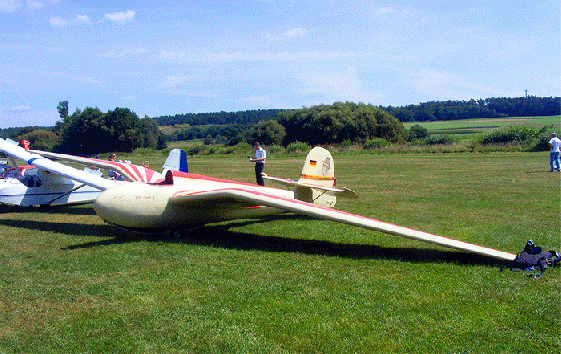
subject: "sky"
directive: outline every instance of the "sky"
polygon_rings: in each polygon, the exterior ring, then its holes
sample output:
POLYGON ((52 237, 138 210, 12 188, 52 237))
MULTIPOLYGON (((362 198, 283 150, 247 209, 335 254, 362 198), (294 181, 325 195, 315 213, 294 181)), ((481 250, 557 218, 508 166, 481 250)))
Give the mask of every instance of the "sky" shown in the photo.
POLYGON ((0 0, 0 128, 35 125, 52 127, 60 118, 56 108, 60 101, 69 101, 69 112, 94 106, 105 112, 119 107, 132 109, 140 118, 174 114, 262 109, 292 109, 348 101, 387 106, 401 106, 429 101, 466 100, 493 97, 517 97, 527 95, 544 97, 561 96, 561 4, 559 0, 430 0, 391 0, 380 2, 373 0, 238 0, 148 1, 118 0, 0 0))

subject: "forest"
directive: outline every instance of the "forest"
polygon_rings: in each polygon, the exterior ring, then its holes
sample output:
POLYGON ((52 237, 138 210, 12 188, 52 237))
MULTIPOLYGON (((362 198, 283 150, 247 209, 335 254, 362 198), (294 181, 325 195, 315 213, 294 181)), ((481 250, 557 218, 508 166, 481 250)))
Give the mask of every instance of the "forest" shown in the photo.
POLYGON ((480 118, 516 117, 537 116, 548 116, 559 115, 561 112, 561 97, 543 97, 527 96, 529 97, 499 98, 490 98, 477 100, 461 101, 432 101, 413 105, 394 107, 390 106, 386 107, 379 106, 403 122, 415 122, 438 121, 480 118))
POLYGON ((292 143, 299 142, 309 144, 361 144, 400 143, 404 141, 418 140, 418 132, 414 130, 407 132, 403 126, 403 122, 426 122, 467 119, 536 116, 553 116, 561 114, 561 97, 530 97, 492 98, 464 101, 436 101, 397 107, 387 107, 351 102, 336 102, 330 105, 320 105, 289 110, 278 109, 241 111, 237 112, 191 113, 140 119, 135 113, 126 108, 116 108, 105 113, 96 108, 77 109, 72 115, 68 111, 68 101, 62 101, 57 108, 62 119, 53 127, 19 127, 0 130, 0 136, 15 139, 28 139, 38 149, 50 150, 81 155, 103 153, 109 151, 132 151, 138 148, 165 149, 168 141, 178 141, 204 139, 205 144, 221 144, 229 146, 256 141, 269 145, 287 146, 292 143))
MULTIPOLYGON (((355 110, 348 108, 356 104, 350 102, 342 103, 338 102, 333 104, 333 109, 326 105, 321 105, 293 110, 257 110, 253 111, 183 114, 153 118, 159 126, 178 125, 190 125, 166 134, 168 141, 179 141, 201 139, 232 146, 245 140, 254 139, 258 136, 264 136, 253 131, 257 123, 272 120, 278 121, 286 130, 286 137, 281 144, 286 145, 295 141, 304 141, 310 143, 340 143, 344 141, 363 142, 374 137, 396 142, 402 139, 403 134, 394 130, 385 135, 379 132, 373 133, 367 129, 360 128, 365 122, 359 123, 354 115, 355 110), (286 116, 293 116, 296 111, 301 115, 292 122, 286 116), (341 131, 337 127, 338 123, 346 125, 345 131, 341 131), (312 116, 321 110, 322 118, 312 116), (305 120, 302 116, 305 112, 309 113, 305 120), (244 134, 249 128, 251 135, 244 134), (322 136, 318 135, 316 131, 322 131, 322 136)), ((377 106, 381 110, 385 111, 402 122, 419 122, 467 119, 536 116, 549 116, 561 114, 561 97, 538 97, 530 96, 528 97, 502 98, 492 98, 464 101, 434 101, 404 106, 377 106)), ((359 104, 358 106, 371 108, 376 106, 359 104)), ((278 143, 278 132, 274 141, 278 143)))
MULTIPOLYGON (((529 96, 527 97, 513 97, 489 98, 476 100, 472 99, 468 101, 433 101, 403 106, 376 106, 391 114, 403 122, 417 122, 482 118, 487 118, 535 116, 549 116, 561 114, 561 97, 541 97, 529 96)), ((277 119, 278 114, 286 110, 274 109, 268 110, 256 110, 233 112, 197 113, 177 114, 173 116, 162 116, 153 118, 159 126, 165 126, 178 124, 201 125, 211 125, 236 124, 244 126, 252 125, 264 120, 277 119)))

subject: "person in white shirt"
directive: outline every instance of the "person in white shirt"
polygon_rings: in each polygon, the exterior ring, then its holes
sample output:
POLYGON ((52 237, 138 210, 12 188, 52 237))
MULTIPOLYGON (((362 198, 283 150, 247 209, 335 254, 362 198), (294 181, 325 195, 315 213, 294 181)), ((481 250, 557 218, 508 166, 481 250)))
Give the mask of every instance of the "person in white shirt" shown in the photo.
POLYGON ((555 164, 557 168, 557 172, 561 170, 560 150, 561 146, 561 139, 558 138, 556 133, 552 133, 552 137, 549 141, 548 143, 550 147, 550 162, 551 172, 555 171, 554 166, 555 164))
POLYGON ((255 152, 255 156, 254 158, 250 158, 250 161, 255 163, 255 173, 257 184, 261 186, 264 186, 264 181, 262 175, 262 173, 264 169, 264 165, 266 158, 266 151, 261 147, 259 142, 255 142, 254 147, 256 151, 255 152))

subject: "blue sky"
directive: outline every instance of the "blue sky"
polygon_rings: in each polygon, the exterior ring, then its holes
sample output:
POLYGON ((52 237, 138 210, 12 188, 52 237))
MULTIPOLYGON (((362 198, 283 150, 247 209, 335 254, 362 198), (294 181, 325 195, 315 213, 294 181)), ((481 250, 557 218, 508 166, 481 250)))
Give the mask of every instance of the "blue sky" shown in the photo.
POLYGON ((348 101, 397 106, 432 101, 524 96, 524 89, 532 96, 561 96, 561 12, 559 0, 511 1, 477 1, 351 0, 141 1, 0 0, 0 128, 31 125, 53 125, 59 119, 56 105, 68 99, 71 113, 77 108, 98 107, 104 112, 119 107, 127 107, 142 117, 189 113, 278 108, 295 108, 339 101, 348 101))

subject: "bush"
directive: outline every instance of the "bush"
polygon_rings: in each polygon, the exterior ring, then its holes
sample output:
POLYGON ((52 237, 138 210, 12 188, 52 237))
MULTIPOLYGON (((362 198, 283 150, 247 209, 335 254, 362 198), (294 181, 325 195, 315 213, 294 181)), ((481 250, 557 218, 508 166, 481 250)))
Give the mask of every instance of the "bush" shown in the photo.
POLYGON ((518 126, 514 125, 503 128, 490 133, 481 140, 481 144, 485 145, 494 144, 500 144, 515 143, 519 144, 527 142, 531 139, 535 138, 539 133, 539 131, 525 127, 518 126))
POLYGON ((530 149, 532 151, 538 152, 543 151, 548 151, 550 150, 549 141, 551 138, 551 136, 542 136, 537 139, 535 143, 530 149))
POLYGON ((422 142, 423 145, 432 145, 451 144, 455 141, 454 140, 451 136, 447 135, 432 135, 423 139, 422 142))
POLYGON ((331 105, 320 105, 307 108, 286 111, 279 113, 278 121, 286 130, 285 145, 293 142, 302 141, 312 145, 334 145, 350 146, 354 143, 364 143, 367 139, 382 138, 397 143, 405 141, 406 135, 405 129, 402 123, 390 114, 378 107, 361 103, 357 104, 350 102, 336 102, 331 105))
POLYGON ((374 138, 368 140, 364 143, 363 148, 366 150, 379 148, 391 145, 391 142, 388 141, 382 138, 374 138))
POLYGON ((24 139, 29 141, 31 150, 32 149, 50 151, 52 150, 56 143, 58 138, 54 132, 46 130, 41 129, 39 130, 34 130, 28 133, 18 136, 16 139, 18 142, 24 139))
POLYGON ((207 147, 204 145, 194 145, 185 149, 187 155, 194 155, 201 154, 205 151, 207 147))
POLYGON ((286 129, 276 121, 272 120, 259 122, 248 130, 246 139, 248 143, 253 145, 255 142, 259 142, 262 145, 277 145, 281 144, 284 139, 286 135, 286 129))
POLYGON ((266 149, 267 153, 284 153, 286 150, 283 146, 279 145, 270 145, 272 146, 267 146, 266 149))
POLYGON ((287 146, 286 151, 289 153, 306 152, 310 150, 310 147, 307 143, 301 142, 296 141, 296 142, 291 143, 287 146))
POLYGON ((427 129, 417 124, 413 126, 409 129, 408 134, 407 141, 411 142, 415 142, 415 141, 427 138, 430 135, 427 129))

